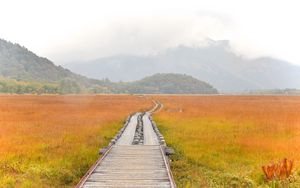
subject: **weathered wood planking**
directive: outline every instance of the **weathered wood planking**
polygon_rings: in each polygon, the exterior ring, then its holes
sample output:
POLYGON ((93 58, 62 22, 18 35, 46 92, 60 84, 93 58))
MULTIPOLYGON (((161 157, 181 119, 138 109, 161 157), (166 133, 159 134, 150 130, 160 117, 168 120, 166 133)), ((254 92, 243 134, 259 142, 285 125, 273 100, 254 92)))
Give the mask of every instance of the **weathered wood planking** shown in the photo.
POLYGON ((84 188, 99 187, 167 187, 171 187, 171 183, 169 178, 167 169, 162 152, 159 145, 133 145, 129 146, 121 145, 114 145, 107 155, 88 178, 83 185, 84 188))
POLYGON ((129 122, 121 137, 118 139, 116 145, 131 145, 133 140, 137 124, 137 120, 138 116, 142 113, 137 113, 135 114, 131 117, 129 122))
POLYGON ((147 112, 143 117, 144 133, 144 145, 159 145, 158 137, 157 136, 152 126, 152 124, 149 118, 150 117, 150 113, 147 112))

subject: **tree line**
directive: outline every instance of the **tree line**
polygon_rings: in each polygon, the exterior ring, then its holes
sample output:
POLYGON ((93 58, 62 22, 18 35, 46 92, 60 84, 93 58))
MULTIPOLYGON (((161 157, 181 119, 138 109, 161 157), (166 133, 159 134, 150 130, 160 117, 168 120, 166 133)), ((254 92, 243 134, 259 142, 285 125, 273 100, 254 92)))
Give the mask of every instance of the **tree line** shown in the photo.
POLYGON ((67 79, 65 79, 57 83, 50 83, 30 82, 21 81, 10 79, 0 78, 0 93, 19 94, 63 94, 72 93, 76 94, 81 92, 81 88, 80 87, 75 81, 67 79))

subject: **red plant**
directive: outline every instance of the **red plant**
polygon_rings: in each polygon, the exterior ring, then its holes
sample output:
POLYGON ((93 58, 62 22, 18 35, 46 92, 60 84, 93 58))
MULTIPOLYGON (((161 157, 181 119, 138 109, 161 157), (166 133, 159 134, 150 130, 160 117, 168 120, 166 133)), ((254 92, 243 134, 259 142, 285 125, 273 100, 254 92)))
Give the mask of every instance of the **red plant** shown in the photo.
POLYGON ((291 175, 291 173, 293 166, 293 160, 288 160, 285 158, 281 161, 280 161, 277 163, 276 164, 274 163, 271 164, 266 166, 262 166, 262 169, 265 175, 267 180, 271 180, 278 179, 283 180, 287 178, 291 175))

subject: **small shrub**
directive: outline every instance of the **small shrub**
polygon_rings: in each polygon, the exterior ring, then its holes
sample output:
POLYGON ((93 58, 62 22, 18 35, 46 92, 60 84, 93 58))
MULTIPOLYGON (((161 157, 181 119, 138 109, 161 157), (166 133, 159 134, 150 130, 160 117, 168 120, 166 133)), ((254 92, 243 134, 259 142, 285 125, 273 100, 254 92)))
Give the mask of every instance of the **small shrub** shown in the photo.
POLYGON ((262 166, 262 168, 267 180, 269 181, 276 180, 284 180, 288 178, 291 174, 291 173, 293 166, 293 161, 291 160, 287 160, 286 158, 281 161, 280 160, 277 164, 273 163, 269 165, 265 166, 262 166))

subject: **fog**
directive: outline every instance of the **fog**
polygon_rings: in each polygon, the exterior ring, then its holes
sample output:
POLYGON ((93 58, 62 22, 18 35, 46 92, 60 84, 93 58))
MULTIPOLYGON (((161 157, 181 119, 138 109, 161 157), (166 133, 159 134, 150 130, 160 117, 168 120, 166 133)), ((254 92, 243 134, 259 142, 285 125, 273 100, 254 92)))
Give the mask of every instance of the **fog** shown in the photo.
POLYGON ((154 54, 179 45, 194 46, 204 46, 207 38, 215 40, 229 40, 232 47, 235 52, 249 57, 270 56, 286 60, 292 63, 300 65, 300 56, 298 50, 300 27, 297 20, 300 16, 300 12, 297 10, 299 6, 297 1, 282 0, 274 1, 246 1, 230 0, 226 1, 216 0, 209 1, 193 0, 178 1, 170 0, 159 1, 155 0, 148 1, 132 0, 121 1, 114 0, 110 1, 92 0, 83 1, 33 0, 24 1, 10 0, 0 0, 1 7, 0 16, 0 37, 25 46, 39 55, 49 58, 57 64, 64 64, 69 62, 90 60, 119 54, 138 55, 154 54))

